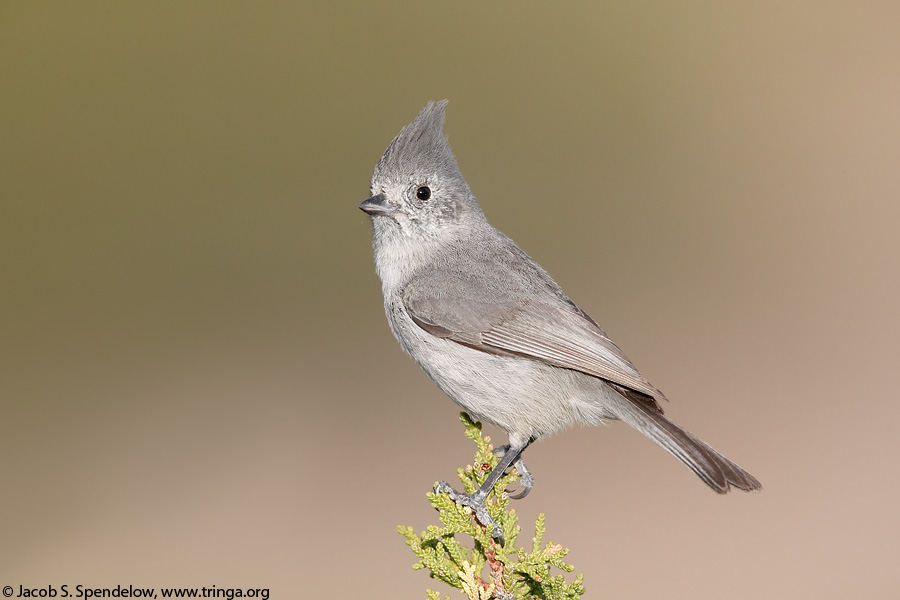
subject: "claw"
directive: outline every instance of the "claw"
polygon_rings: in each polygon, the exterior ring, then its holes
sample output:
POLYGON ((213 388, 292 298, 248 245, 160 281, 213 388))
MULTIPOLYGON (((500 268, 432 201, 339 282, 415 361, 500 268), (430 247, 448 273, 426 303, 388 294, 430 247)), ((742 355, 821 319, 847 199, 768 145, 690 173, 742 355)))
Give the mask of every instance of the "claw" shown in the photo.
POLYGON ((519 472, 520 477, 519 484, 523 489, 515 494, 507 492, 512 499, 521 499, 529 494, 534 485, 534 477, 527 469, 523 461, 520 459, 514 464, 514 468, 519 472))
POLYGON ((465 494, 457 491, 444 481, 440 481, 434 488, 434 493, 447 493, 451 500, 457 504, 470 507, 475 515, 478 522, 483 526, 492 530, 492 538, 496 540, 501 546, 505 545, 505 539, 499 526, 492 518, 489 513, 485 504, 486 495, 480 489, 473 494, 465 494))
MULTIPOLYGON (((511 499, 521 499, 529 494, 534 485, 534 478, 526 466, 521 457, 517 459, 513 465, 520 475, 519 483, 523 488, 518 492, 512 493, 508 487, 506 491, 511 499)), ((494 449, 494 453, 501 457, 504 456, 511 446, 505 445, 494 449)))

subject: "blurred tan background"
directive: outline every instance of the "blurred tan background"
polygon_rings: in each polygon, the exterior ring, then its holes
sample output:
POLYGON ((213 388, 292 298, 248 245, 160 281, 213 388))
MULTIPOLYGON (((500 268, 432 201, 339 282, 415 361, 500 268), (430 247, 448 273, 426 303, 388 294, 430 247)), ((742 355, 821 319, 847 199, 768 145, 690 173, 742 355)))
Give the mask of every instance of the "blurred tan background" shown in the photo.
POLYGON ((755 2, 416 3, 238 2, 71 3, 1 2, 0 7, 0 485, 0 585, 268 587, 272 598, 344 597, 421 598, 433 581, 409 568, 414 558, 393 528, 437 522, 423 493, 472 457, 453 406, 402 352, 388 331, 372 259, 368 218, 355 207, 367 195, 371 170, 391 139, 429 99, 449 98, 447 131, 461 167, 490 220, 539 261, 671 399, 667 413, 762 479, 763 494, 719 497, 664 452, 623 425, 568 432, 533 446, 525 456, 538 481, 533 494, 516 505, 529 537, 537 512, 548 512, 549 537, 571 548, 570 560, 585 574, 589 598, 895 598, 900 588, 900 480, 898 473, 900 250, 900 10, 895 2, 755 2))

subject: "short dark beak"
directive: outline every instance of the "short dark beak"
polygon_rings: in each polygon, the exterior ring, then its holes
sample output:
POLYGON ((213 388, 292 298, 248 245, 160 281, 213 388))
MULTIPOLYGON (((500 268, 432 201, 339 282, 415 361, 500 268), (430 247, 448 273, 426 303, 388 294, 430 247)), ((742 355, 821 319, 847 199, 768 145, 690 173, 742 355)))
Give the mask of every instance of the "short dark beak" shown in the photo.
POLYGON ((368 198, 358 205, 360 209, 370 215, 375 216, 381 216, 388 215, 395 211, 396 208, 388 204, 385 194, 378 194, 369 198, 368 198))

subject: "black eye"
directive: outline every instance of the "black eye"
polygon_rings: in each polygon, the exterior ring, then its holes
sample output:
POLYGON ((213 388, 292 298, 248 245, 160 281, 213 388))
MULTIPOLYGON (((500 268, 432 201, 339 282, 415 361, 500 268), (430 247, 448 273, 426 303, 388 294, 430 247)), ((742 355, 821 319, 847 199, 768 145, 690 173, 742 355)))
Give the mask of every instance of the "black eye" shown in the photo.
POLYGON ((419 200, 426 201, 431 197, 431 189, 427 186, 420 186, 416 191, 416 195, 419 200))

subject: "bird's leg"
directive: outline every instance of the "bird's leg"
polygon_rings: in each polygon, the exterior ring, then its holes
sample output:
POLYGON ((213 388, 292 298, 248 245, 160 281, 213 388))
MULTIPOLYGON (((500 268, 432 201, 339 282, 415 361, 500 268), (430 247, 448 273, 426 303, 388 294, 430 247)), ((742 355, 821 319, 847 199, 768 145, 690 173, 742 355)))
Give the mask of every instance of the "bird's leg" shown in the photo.
MULTIPOLYGON (((510 498, 515 499, 521 499, 528 495, 534 485, 534 477, 527 468, 521 455, 522 451, 520 451, 520 457, 514 462, 513 466, 518 472, 520 476, 519 483, 523 490, 515 494, 509 493, 509 489, 506 490, 510 498)), ((510 445, 505 445, 494 449, 495 454, 502 456, 510 450, 510 445)))
POLYGON ((506 451, 496 467, 492 470, 483 484, 472 494, 466 494, 456 491, 447 483, 442 481, 435 486, 434 493, 447 493, 455 503, 472 508, 478 521, 484 526, 492 529, 492 537, 504 546, 505 541, 500 528, 491 517, 485 504, 485 500, 497 481, 514 462, 518 461, 525 446, 518 448, 511 448, 506 451))

